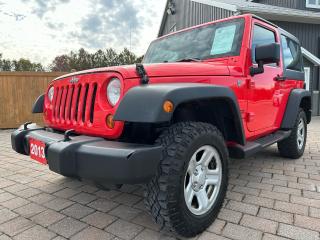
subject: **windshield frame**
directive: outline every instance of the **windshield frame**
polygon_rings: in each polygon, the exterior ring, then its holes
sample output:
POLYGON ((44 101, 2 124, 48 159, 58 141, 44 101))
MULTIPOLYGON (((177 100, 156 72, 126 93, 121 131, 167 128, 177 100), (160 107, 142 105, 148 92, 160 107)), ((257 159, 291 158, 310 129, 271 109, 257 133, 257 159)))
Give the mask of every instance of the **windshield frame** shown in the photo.
MULTIPOLYGON (((158 41, 162 41, 165 39, 177 36, 178 35, 193 31, 200 30, 198 29, 212 27, 212 25, 215 25, 215 27, 228 23, 239 23, 236 30, 233 44, 237 43, 236 44, 236 48, 234 51, 230 51, 226 53, 219 54, 213 55, 209 55, 203 58, 198 58, 200 61, 205 60, 222 58, 229 57, 233 57, 240 56, 243 43, 244 39, 244 35, 246 24, 246 20, 244 16, 239 16, 241 17, 236 17, 225 19, 203 24, 189 28, 185 29, 172 33, 166 35, 152 41, 148 48, 148 49, 143 59, 142 63, 149 64, 156 63, 160 63, 158 62, 146 62, 146 58, 148 55, 148 53, 153 46, 153 44, 157 43, 158 41)), ((178 61, 182 59, 178 59, 174 61, 171 62, 180 62, 178 61)), ((215 29, 213 39, 214 40, 215 33, 215 29)), ((168 61, 163 61, 164 64, 168 61)))

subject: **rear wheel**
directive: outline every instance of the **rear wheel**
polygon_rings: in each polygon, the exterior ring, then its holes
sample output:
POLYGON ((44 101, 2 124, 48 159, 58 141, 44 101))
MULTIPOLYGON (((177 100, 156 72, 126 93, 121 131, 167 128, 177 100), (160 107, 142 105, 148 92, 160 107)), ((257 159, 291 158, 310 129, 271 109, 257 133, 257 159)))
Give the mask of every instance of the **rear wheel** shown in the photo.
POLYGON ((305 112, 301 109, 300 110, 294 126, 291 133, 289 137, 283 140, 278 143, 278 149, 281 156, 288 158, 296 159, 301 157, 303 155, 305 148, 307 136, 307 121, 305 112))
POLYGON ((224 199, 227 187, 227 167, 228 157, 227 150, 224 139, 218 129, 210 124, 195 122, 188 122, 175 124, 167 130, 159 137, 158 141, 163 147, 163 156, 157 174, 147 185, 145 191, 145 202, 147 207, 155 221, 167 230, 172 231, 186 237, 192 237, 205 230, 215 219, 220 209, 224 199))

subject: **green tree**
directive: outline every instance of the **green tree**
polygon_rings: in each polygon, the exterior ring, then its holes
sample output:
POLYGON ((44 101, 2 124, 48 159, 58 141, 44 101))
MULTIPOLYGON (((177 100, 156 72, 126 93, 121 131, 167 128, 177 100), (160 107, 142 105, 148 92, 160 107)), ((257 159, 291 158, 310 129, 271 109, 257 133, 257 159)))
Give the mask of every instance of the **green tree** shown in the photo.
POLYGON ((34 71, 39 72, 44 71, 44 70, 43 66, 39 63, 34 63, 27 59, 22 58, 18 60, 13 60, 12 63, 12 71, 34 71))
POLYGON ((61 55, 56 57, 53 61, 50 66, 51 71, 70 71, 74 69, 78 71, 83 70, 94 68, 104 67, 133 64, 142 61, 142 57, 139 58, 133 53, 126 48, 118 54, 115 50, 111 48, 103 50, 99 50, 94 53, 90 53, 83 48, 76 51, 77 52, 72 51, 68 54, 61 55))

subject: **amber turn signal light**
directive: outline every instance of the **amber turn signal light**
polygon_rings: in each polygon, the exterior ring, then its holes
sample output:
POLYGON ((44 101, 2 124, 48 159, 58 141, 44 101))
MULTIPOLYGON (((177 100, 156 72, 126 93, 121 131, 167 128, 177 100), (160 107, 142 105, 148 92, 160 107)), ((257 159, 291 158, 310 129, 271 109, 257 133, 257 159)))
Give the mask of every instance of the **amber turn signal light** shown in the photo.
POLYGON ((113 129, 115 125, 115 123, 113 119, 114 116, 110 114, 110 115, 107 116, 106 121, 106 125, 111 129, 113 129))
POLYGON ((163 106, 163 110, 168 113, 169 113, 173 112, 174 106, 172 102, 167 100, 167 101, 164 102, 163 106))

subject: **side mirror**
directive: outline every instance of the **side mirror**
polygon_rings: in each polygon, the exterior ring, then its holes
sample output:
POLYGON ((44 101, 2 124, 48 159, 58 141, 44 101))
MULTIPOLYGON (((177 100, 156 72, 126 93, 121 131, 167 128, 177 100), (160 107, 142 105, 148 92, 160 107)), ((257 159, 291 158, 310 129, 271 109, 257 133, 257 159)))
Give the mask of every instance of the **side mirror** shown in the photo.
POLYGON ((275 63, 279 63, 280 61, 280 44, 276 43, 271 43, 273 44, 261 45, 256 46, 255 51, 255 59, 258 64, 258 68, 252 67, 250 68, 250 72, 251 76, 258 74, 264 73, 264 69, 263 65, 268 64, 275 63))

